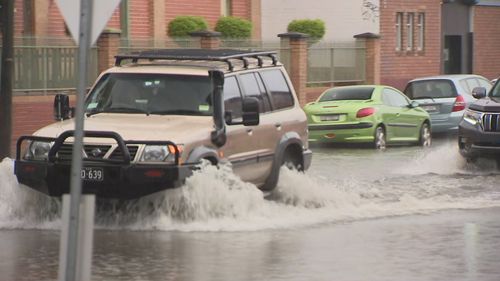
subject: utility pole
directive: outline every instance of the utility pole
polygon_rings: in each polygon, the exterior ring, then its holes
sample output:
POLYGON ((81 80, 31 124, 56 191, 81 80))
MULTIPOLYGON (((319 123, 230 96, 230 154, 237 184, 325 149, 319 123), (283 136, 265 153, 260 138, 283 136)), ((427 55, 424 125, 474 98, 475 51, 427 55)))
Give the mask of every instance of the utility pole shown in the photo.
POLYGON ((6 157, 10 157, 12 130, 12 88, 13 62, 13 30, 14 0, 3 0, 1 3, 1 14, 0 18, 2 22, 2 51, 0 71, 1 71, 0 86, 0 161, 6 157))

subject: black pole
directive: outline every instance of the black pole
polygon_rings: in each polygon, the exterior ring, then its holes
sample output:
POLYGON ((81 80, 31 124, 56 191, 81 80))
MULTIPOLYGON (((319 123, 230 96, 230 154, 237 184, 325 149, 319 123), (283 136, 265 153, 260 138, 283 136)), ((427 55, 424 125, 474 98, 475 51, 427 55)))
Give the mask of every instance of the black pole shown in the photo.
POLYGON ((1 17, 2 21, 2 35, 3 47, 2 47, 0 88, 0 161, 6 157, 10 157, 11 153, 12 121, 12 77, 14 68, 13 67, 13 32, 14 0, 2 0, 2 13, 1 17))

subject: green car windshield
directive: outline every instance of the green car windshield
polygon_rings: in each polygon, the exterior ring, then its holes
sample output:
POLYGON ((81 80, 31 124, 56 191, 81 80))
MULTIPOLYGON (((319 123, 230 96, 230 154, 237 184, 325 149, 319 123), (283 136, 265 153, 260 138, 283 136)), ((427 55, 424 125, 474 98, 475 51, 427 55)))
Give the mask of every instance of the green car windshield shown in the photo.
POLYGON ((344 100, 367 100, 371 99, 374 88, 372 87, 361 88, 357 87, 358 88, 335 88, 331 89, 326 92, 320 97, 319 102, 333 101, 344 100))
POLYGON ((212 115, 211 96, 211 89, 209 77, 207 76, 162 74, 122 73, 112 73, 103 76, 86 99, 85 107, 87 115, 102 113, 137 113, 171 115, 194 115, 207 116, 212 115))

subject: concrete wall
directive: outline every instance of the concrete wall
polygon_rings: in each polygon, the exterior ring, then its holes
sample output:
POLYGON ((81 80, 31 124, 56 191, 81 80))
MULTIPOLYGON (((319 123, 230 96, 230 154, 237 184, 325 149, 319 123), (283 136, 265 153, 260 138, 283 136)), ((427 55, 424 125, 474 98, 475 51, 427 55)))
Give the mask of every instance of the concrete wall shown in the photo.
POLYGON ((287 27, 290 22, 295 19, 320 19, 324 21, 326 26, 325 41, 353 41, 353 35, 366 32, 379 33, 379 23, 378 12, 373 12, 368 8, 363 6, 372 4, 379 7, 379 0, 311 0, 307 1, 301 0, 262 0, 261 7, 261 22, 263 27, 262 32, 262 40, 269 41, 277 40, 276 35, 277 34, 286 32, 287 27))

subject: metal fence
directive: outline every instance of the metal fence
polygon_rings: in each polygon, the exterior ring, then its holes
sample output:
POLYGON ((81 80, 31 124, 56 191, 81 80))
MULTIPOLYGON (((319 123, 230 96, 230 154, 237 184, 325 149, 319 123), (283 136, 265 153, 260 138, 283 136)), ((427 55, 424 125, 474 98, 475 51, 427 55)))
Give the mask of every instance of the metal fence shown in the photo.
MULTIPOLYGON (((34 91, 38 92, 64 90, 76 88, 78 75, 77 71, 78 49, 73 42, 67 39, 53 38, 15 38, 14 51, 14 79, 13 84, 14 94, 18 94, 21 92, 29 92, 34 91)), ((97 47, 91 49, 88 73, 89 87, 98 76, 97 61, 97 47)))
POLYGON ((359 42, 349 42, 347 43, 316 44, 308 48, 308 85, 336 83, 341 82, 360 82, 365 80, 365 47, 363 43, 359 42))
MULTIPOLYGON (((14 91, 18 93, 32 91, 53 91, 76 88, 78 76, 76 72, 77 54, 78 48, 69 39, 33 38, 16 38, 14 49, 15 60, 14 65, 14 91)), ((325 44, 317 43, 308 48, 308 85, 313 86, 323 84, 342 82, 359 82, 365 80, 365 46, 360 42, 353 42, 349 43, 333 43, 325 44)), ((269 42, 250 40, 221 40, 221 48, 261 50, 276 50, 280 60, 289 71, 290 62, 290 49, 288 44, 278 41, 269 42)), ((139 50, 161 48, 200 48, 200 43, 198 39, 187 39, 185 40, 172 40, 161 42, 150 40, 122 40, 119 50, 120 53, 127 53, 139 50)), ((90 64, 88 76, 90 86, 98 75, 98 61, 97 48, 92 48, 90 56, 90 64)))
MULTIPOLYGON (((189 38, 187 39, 160 41, 146 40, 121 40, 119 52, 125 54, 146 49, 178 48, 200 48, 200 40, 196 38, 189 38)), ((279 41, 273 41, 269 42, 257 40, 231 40, 223 39, 221 41, 220 48, 232 49, 263 50, 277 50, 278 58, 285 66, 285 69, 289 64, 289 46, 282 46, 279 41)))

